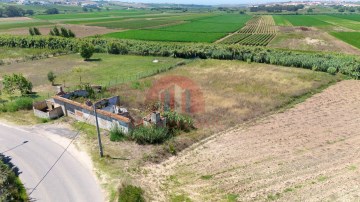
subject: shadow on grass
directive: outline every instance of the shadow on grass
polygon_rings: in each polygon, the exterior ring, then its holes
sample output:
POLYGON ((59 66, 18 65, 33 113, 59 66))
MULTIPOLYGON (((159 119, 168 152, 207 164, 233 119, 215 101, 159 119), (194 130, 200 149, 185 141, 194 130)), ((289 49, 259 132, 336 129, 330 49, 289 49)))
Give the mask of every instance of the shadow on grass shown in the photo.
POLYGON ((92 58, 84 60, 87 62, 95 62, 102 61, 102 59, 100 58, 93 59, 92 58))

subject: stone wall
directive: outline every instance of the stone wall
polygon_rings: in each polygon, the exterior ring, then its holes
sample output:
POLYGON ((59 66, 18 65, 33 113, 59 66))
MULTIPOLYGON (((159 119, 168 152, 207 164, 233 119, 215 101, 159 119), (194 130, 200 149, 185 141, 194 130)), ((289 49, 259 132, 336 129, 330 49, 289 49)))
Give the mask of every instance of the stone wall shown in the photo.
MULTIPOLYGON (((77 120, 85 122, 94 125, 96 124, 95 119, 93 107, 88 106, 84 104, 73 101, 59 96, 53 97, 55 103, 61 106, 63 113, 67 116, 73 117, 77 120)), ((133 126, 132 122, 129 118, 116 114, 99 109, 97 109, 99 127, 104 129, 109 130, 116 124, 123 132, 128 133, 133 126)))

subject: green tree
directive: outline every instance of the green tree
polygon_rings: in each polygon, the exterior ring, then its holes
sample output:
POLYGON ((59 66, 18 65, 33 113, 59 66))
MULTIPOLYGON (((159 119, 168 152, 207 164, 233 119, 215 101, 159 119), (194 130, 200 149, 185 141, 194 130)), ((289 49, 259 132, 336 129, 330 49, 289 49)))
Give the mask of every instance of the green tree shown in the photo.
POLYGON ((59 10, 56 8, 50 8, 46 10, 45 13, 48 14, 59 14, 59 10))
POLYGON ((5 92, 11 95, 15 93, 16 90, 20 91, 21 95, 23 95, 30 94, 32 91, 32 83, 25 78, 21 73, 19 74, 15 74, 15 73, 12 75, 4 75, 3 78, 3 88, 5 92))
POLYGON ((60 32, 57 26, 55 26, 50 32, 49 34, 53 36, 60 36, 60 32))
POLYGON ((89 60, 92 56, 94 52, 94 50, 95 50, 93 45, 89 43, 83 43, 80 47, 80 53, 81 57, 83 57, 85 61, 89 60))
POLYGON ((33 36, 35 35, 34 30, 31 26, 29 29, 29 33, 32 37, 33 36))
POLYGON ((27 10, 26 10, 25 14, 26 12, 26 14, 31 16, 34 15, 34 11, 29 9, 27 10))
POLYGON ((60 36, 68 38, 69 36, 68 30, 66 28, 62 27, 60 29, 61 34, 60 32, 60 36))
POLYGON ((34 27, 33 29, 34 33, 34 35, 41 35, 41 33, 38 28, 34 27))
POLYGON ((71 38, 75 38, 76 36, 74 32, 72 30, 68 29, 68 36, 71 38))
POLYGON ((50 81, 52 85, 54 85, 54 81, 56 78, 56 74, 55 76, 54 72, 50 71, 49 73, 48 71, 47 77, 49 81, 50 81))

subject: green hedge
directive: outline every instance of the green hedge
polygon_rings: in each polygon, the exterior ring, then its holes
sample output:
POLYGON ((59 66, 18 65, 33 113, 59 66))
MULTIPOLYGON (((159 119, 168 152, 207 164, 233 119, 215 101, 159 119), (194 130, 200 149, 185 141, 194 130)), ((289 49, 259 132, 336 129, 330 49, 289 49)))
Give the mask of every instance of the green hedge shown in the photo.
POLYGON ((169 56, 183 58, 199 58, 206 59, 208 58, 230 60, 237 60, 278 65, 282 66, 295 67, 310 69, 315 69, 319 71, 327 72, 330 67, 336 68, 336 72, 340 72, 358 79, 360 76, 360 58, 356 56, 327 53, 314 53, 282 50, 256 47, 246 47, 238 45, 209 44, 197 43, 153 42, 145 41, 125 40, 98 38, 83 38, 85 39, 42 36, 20 36, 2 35, 0 38, 0 46, 28 48, 38 48, 59 49, 78 52, 81 43, 92 43, 98 52, 107 52, 107 50, 113 50, 115 42, 117 47, 121 47, 121 54, 127 54, 161 56, 169 56))

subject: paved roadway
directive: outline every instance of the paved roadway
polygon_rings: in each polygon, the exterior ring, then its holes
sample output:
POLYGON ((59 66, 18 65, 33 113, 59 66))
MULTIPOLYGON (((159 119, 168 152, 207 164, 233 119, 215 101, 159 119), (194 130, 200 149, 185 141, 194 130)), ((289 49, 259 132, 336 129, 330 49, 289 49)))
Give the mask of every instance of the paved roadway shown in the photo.
MULTIPOLYGON (((29 194, 59 156, 63 152, 64 148, 58 144, 41 134, 37 134, 0 124, 0 152, 10 149, 26 141, 29 141, 3 154, 12 158, 12 163, 18 167, 21 173, 20 177, 26 188, 29 194)), ((99 202, 103 201, 103 196, 100 188, 96 181, 95 176, 75 158, 70 153, 66 152, 40 185, 32 194, 31 196, 35 201, 48 202, 99 202)))

